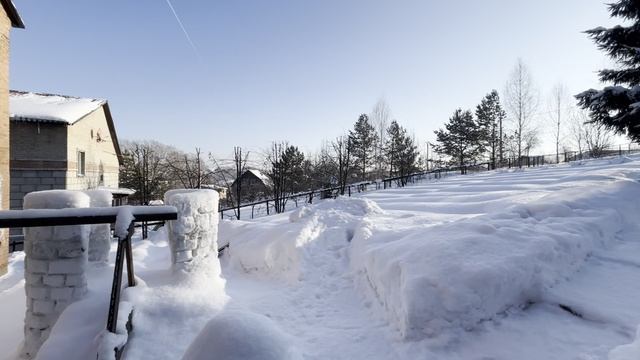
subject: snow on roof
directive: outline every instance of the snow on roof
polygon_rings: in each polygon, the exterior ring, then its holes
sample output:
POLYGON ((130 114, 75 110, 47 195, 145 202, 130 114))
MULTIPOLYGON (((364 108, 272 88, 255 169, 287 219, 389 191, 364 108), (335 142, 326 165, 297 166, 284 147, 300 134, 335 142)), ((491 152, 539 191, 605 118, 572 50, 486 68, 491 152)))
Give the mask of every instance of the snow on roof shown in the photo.
POLYGON ((259 170, 255 169, 246 170, 251 173, 261 180, 264 184, 271 184, 271 178, 259 170))
POLYGON ((107 102, 105 100, 75 97, 69 96, 50 94, 26 92, 12 90, 10 93, 10 119, 16 121, 38 121, 59 122, 71 125, 107 102))

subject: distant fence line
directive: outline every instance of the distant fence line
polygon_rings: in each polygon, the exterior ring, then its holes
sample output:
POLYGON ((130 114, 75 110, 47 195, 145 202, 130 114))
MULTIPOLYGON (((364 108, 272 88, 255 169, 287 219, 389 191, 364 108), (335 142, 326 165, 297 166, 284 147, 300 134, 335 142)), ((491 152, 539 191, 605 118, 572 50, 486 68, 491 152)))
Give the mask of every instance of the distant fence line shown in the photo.
MULTIPOLYGON (((399 176, 350 184, 345 186, 344 195, 349 197, 354 194, 375 190, 386 189, 426 180, 440 179, 455 174, 464 174, 475 173, 503 168, 534 167, 611 156, 622 156, 628 154, 640 152, 640 145, 630 144, 612 146, 594 151, 567 151, 555 154, 503 158, 502 162, 486 162, 461 166, 442 167, 414 173, 404 176, 399 176)), ((334 198, 340 195, 342 187, 334 186, 293 194, 283 197, 286 201, 285 210, 293 209, 305 204, 311 204, 315 201, 330 198, 334 198)), ((263 200, 241 204, 241 218, 246 218, 244 214, 250 213, 250 219, 275 214, 275 198, 270 198, 263 200)), ((235 219, 237 207, 221 207, 219 211, 221 219, 235 219)))

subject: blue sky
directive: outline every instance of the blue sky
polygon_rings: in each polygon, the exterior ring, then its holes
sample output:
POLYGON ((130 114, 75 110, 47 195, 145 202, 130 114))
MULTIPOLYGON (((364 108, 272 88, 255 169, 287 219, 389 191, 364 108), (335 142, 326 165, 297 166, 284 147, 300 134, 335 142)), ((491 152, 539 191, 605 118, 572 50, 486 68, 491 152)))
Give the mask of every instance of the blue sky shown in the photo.
POLYGON ((581 30, 612 24, 602 0, 388 1, 334 0, 320 1, 215 1, 173 0, 173 4, 198 50, 192 50, 165 0, 59 1, 14 0, 28 28, 12 31, 11 88, 109 99, 120 139, 154 139, 190 151, 196 146, 225 157, 236 144, 257 152, 267 147, 274 140, 286 140, 310 152, 318 149, 323 139, 331 139, 349 129, 360 113, 368 112, 381 96, 390 106, 394 117, 422 141, 434 139, 433 130, 440 128, 457 107, 473 108, 493 87, 501 91, 518 56, 528 65, 541 94, 540 113, 547 111, 543 103, 555 82, 563 82, 572 93, 599 86, 595 71, 610 63, 581 30))

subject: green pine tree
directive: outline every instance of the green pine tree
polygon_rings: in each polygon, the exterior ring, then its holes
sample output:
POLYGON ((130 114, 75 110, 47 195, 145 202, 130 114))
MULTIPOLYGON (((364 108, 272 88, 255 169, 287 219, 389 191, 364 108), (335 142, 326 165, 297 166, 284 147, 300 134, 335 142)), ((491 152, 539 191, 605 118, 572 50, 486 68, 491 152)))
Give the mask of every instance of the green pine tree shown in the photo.
POLYGON ((506 113, 501 106, 498 91, 493 90, 484 97, 476 109, 476 115, 477 121, 482 132, 482 135, 485 146, 489 151, 491 163, 495 169, 497 162, 502 162, 504 151, 502 139, 503 139, 503 121, 506 117, 506 113))
POLYGON ((351 140, 352 149, 354 158, 361 175, 361 180, 366 180, 366 173, 375 159, 375 146, 378 139, 375 128, 369 121, 367 114, 361 114, 354 126, 354 129, 349 132, 349 136, 351 140))
POLYGON ((385 153, 388 163, 390 171, 389 175, 401 177, 399 183, 402 187, 406 184, 407 180, 406 176, 418 170, 416 164, 418 156, 417 147, 412 137, 408 136, 406 130, 394 120, 387 129, 387 139, 385 149, 385 153))
POLYGON ((457 109, 449 120, 445 125, 445 129, 440 129, 435 132, 437 139, 437 143, 433 147, 438 153, 445 154, 451 157, 451 162, 458 165, 461 169, 461 173, 465 173, 465 166, 476 161, 485 150, 483 142, 483 130, 469 110, 465 111, 461 109, 457 109))
POLYGON ((611 15, 632 22, 627 26, 617 26, 610 28, 600 27, 586 31, 600 49, 606 52, 618 65, 618 69, 606 69, 599 71, 600 81, 612 84, 601 90, 591 89, 577 95, 579 105, 590 112, 591 122, 604 125, 606 127, 619 133, 628 135, 633 141, 640 142, 640 0, 620 0, 607 6, 611 15))

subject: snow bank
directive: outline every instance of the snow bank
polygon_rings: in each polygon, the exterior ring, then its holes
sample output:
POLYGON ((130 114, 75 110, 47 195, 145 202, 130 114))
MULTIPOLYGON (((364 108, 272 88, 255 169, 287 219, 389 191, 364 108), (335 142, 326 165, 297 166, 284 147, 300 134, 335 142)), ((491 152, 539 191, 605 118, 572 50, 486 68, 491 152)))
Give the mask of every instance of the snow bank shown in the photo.
POLYGON ((635 360, 640 359, 640 327, 638 327, 635 340, 632 343, 616 347, 608 353, 608 360, 635 360))
POLYGON ((352 266, 359 278, 359 286, 382 306, 385 317, 397 327, 404 338, 413 339, 434 336, 449 328, 474 329, 478 323, 512 307, 523 306, 541 299, 546 290, 578 269, 589 254, 596 249, 606 247, 631 219, 640 209, 635 202, 640 194, 640 184, 625 179, 596 187, 565 189, 528 204, 511 206, 503 211, 433 226, 412 226, 402 229, 392 226, 396 219, 370 216, 357 231, 353 239, 351 252, 352 266))
MULTIPOLYGON (((91 228, 89 239, 89 261, 94 261, 107 262, 111 244, 111 231, 110 224, 93 224, 91 228)), ((112 195, 110 191, 104 190, 95 189, 83 191, 90 197, 90 207, 112 207, 112 195)))
MULTIPOLYGON (((190 263, 190 271, 174 271, 158 270, 146 273, 146 279, 156 279, 147 285, 142 281, 134 287, 127 288, 125 300, 132 303, 135 308, 133 315, 133 331, 126 348, 126 358, 139 360, 154 359, 180 359, 190 344, 209 319, 220 311, 226 304, 229 299, 225 293, 225 281, 220 275, 220 265, 216 256, 210 256, 199 261, 190 263)), ((168 262, 167 256, 157 261, 168 262)), ((139 274, 145 273, 139 270, 139 274)))
MULTIPOLYGON (((27 305, 24 330, 25 337, 22 355, 28 358, 33 357, 48 337, 59 316, 69 304, 82 298, 87 293, 87 282, 85 274, 88 258, 87 254, 90 226, 86 225, 75 225, 73 226, 43 227, 25 228, 25 289, 27 305)), ((53 190, 28 193, 24 199, 24 209, 38 209, 83 208, 90 206, 90 198, 84 193, 77 191, 53 190)))
POLYGON ((351 198, 340 198, 333 200, 325 200, 316 205, 308 205, 289 213, 289 222, 269 222, 225 221, 221 222, 220 231, 221 242, 229 244, 230 265, 246 272, 257 272, 297 279, 302 275, 303 268, 302 263, 305 256, 311 256, 308 247, 321 236, 331 231, 336 240, 346 242, 350 240, 356 225, 364 214, 381 214, 382 210, 372 200, 351 198))
POLYGON ((165 195, 164 204, 176 206, 178 214, 178 220, 168 222, 169 243, 171 248, 172 260, 173 264, 187 263, 195 259, 207 257, 212 252, 217 255, 218 201, 219 197, 217 191, 206 189, 181 189, 168 191, 165 195))
POLYGON ((265 316, 239 311, 225 311, 211 319, 189 347, 182 360, 206 360, 214 358, 218 360, 287 360, 302 359, 295 352, 290 342, 274 322, 265 316))

